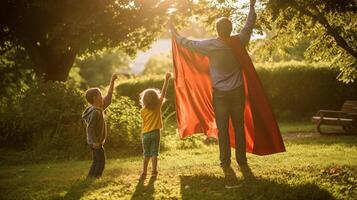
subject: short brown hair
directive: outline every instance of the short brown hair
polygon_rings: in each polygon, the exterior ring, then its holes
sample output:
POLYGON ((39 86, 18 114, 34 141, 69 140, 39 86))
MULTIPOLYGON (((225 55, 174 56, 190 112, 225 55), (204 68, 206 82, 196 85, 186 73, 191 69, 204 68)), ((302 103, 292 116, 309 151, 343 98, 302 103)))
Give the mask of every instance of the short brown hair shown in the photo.
POLYGON ((230 37, 230 35, 232 31, 232 22, 226 17, 222 17, 218 19, 217 18, 216 25, 216 29, 219 37, 230 37))
POLYGON ((145 90, 140 94, 140 102, 141 106, 146 108, 150 110, 153 110, 159 106, 160 98, 160 90, 154 88, 150 88, 145 90))
POLYGON ((94 97, 98 95, 98 97, 101 93, 99 89, 97 88, 92 88, 88 89, 85 93, 85 97, 87 101, 91 104, 93 104, 94 98, 94 97))

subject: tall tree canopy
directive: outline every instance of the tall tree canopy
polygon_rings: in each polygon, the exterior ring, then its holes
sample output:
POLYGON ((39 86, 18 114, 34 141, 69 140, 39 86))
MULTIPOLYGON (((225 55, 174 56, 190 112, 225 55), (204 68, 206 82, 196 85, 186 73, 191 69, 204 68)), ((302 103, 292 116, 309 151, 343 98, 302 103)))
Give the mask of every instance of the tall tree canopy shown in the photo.
POLYGON ((104 48, 119 47, 127 53, 133 55, 138 50, 143 49, 149 45, 155 38, 157 34, 163 27, 164 21, 167 20, 167 9, 175 3, 177 9, 187 10, 191 2, 183 0, 179 1, 141 0, 84 0, 80 1, 66 0, 3 0, 0 4, 0 50, 2 54, 14 46, 20 46, 24 48, 33 64, 36 72, 44 74, 46 80, 52 80, 65 81, 77 55, 85 53, 92 53, 104 48))
POLYGON ((316 61, 327 61, 331 62, 333 66, 339 67, 341 71, 339 78, 347 82, 352 81, 357 79, 357 4, 355 0, 270 0, 266 2, 266 7, 261 16, 262 25, 267 28, 276 30, 277 37, 288 38, 284 41, 290 40, 290 44, 303 39, 312 41, 306 52, 306 57, 311 60, 316 61))

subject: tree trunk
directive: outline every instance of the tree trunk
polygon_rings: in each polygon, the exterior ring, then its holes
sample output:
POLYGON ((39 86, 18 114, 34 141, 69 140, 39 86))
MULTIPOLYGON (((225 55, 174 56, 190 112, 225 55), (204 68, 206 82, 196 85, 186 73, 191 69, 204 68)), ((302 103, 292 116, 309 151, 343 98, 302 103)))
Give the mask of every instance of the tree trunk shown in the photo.
POLYGON ((55 45, 54 44, 46 46, 44 45, 38 45, 34 42, 25 42, 24 45, 27 52, 31 60, 35 66, 35 70, 37 74, 44 75, 45 81, 59 81, 63 82, 67 81, 68 76, 77 54, 77 51, 73 50, 63 50, 55 45))
POLYGON ((45 64, 44 69, 45 80, 48 81, 60 81, 64 82, 67 81, 68 75, 76 57, 76 53, 74 52, 67 52, 69 53, 57 55, 56 57, 51 57, 51 59, 47 59, 47 61, 45 64))

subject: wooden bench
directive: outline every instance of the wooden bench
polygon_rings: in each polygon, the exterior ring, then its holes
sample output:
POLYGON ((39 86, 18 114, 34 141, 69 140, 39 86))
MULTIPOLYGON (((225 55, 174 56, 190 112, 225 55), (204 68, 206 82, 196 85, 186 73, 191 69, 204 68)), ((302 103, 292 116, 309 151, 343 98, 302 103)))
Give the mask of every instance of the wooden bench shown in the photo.
POLYGON ((356 132, 357 128, 357 101, 345 101, 341 109, 341 111, 325 110, 319 110, 316 115, 312 117, 312 121, 316 123, 317 127, 317 131, 321 134, 325 134, 327 132, 322 132, 321 127, 323 125, 329 125, 342 126, 343 130, 347 133, 352 134, 356 132))

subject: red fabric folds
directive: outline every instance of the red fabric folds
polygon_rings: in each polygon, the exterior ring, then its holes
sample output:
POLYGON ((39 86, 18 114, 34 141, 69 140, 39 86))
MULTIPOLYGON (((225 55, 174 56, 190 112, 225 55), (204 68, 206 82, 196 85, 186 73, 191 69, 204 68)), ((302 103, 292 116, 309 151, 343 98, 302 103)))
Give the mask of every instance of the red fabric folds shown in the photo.
MULTIPOLYGON (((218 134, 212 104, 212 86, 209 74, 209 58, 191 51, 181 46, 173 38, 172 46, 175 80, 175 88, 178 128, 181 139, 190 136, 196 133, 202 133, 210 137, 217 138, 218 134)), ((234 50, 242 69, 246 98, 244 116, 245 121, 246 147, 247 152, 259 155, 266 155, 285 151, 284 145, 279 128, 273 114, 260 80, 256 72, 252 62, 247 52, 240 42, 238 37, 233 37, 224 41, 234 50)), ((234 139, 234 129, 230 123, 230 138, 231 146, 235 148, 234 139)))

